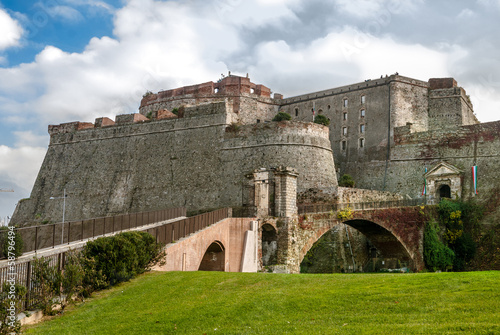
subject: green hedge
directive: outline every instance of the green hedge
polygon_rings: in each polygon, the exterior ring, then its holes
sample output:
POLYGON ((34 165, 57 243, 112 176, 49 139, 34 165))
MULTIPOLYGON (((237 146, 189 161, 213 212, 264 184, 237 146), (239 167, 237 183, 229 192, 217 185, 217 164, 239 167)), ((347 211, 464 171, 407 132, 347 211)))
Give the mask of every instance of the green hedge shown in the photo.
POLYGON ((89 263, 93 263, 93 274, 99 276, 106 285, 111 286, 130 279, 138 274, 142 273, 153 263, 159 259, 161 247, 150 234, 143 232, 127 232, 108 237, 104 237, 88 242, 82 252, 82 257, 89 263))

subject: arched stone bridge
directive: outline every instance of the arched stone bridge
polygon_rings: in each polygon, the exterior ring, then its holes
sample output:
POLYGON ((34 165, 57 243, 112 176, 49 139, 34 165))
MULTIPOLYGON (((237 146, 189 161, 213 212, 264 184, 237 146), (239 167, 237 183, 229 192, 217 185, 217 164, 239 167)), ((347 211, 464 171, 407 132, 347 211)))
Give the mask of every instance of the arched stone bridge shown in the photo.
POLYGON ((300 264, 304 257, 313 245, 317 241, 327 232, 339 224, 343 223, 352 227, 363 233, 385 258, 396 258, 409 263, 411 268, 418 271, 424 268, 423 255, 423 234, 425 223, 425 216, 421 207, 401 207, 381 209, 369 209, 353 211, 351 218, 342 222, 336 218, 336 213, 315 213, 305 214, 282 221, 278 219, 267 219, 262 222, 261 227, 264 226, 263 240, 266 240, 267 232, 275 228, 277 251, 277 263, 286 265, 289 272, 296 273, 300 272, 300 264))

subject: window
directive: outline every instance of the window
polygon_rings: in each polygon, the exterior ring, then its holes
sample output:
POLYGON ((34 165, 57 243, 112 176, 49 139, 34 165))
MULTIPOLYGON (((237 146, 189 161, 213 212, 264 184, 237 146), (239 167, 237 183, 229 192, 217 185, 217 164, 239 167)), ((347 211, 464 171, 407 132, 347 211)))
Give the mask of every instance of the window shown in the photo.
POLYGON ((360 133, 362 133, 362 135, 365 131, 365 125, 363 124, 361 124, 359 130, 360 128, 360 133))
POLYGON ((361 109, 360 112, 360 117, 363 118, 365 117, 365 109, 361 109))
POLYGON ((260 123, 261 122, 260 119, 255 120, 258 122, 256 123, 260 123))
POLYGON ((327 108, 329 111, 331 107, 331 105, 328 105, 327 108))
POLYGON ((323 112, 322 108, 321 110, 320 108, 318 111, 318 114, 322 114, 323 112))
POLYGON ((255 93, 255 89, 253 88, 251 88, 250 91, 251 94, 254 94, 255 93))
POLYGON ((346 141, 342 141, 341 144, 341 148, 344 152, 346 150, 347 144, 346 146, 346 141))
POLYGON ((297 118, 299 111, 299 109, 297 108, 295 108, 295 115, 297 118))
POLYGON ((217 88, 215 88, 214 91, 214 93, 218 93, 219 89, 217 88))
POLYGON ((342 135, 346 136, 347 134, 347 127, 343 127, 342 130, 342 135))
POLYGON ((344 99, 343 102, 343 107, 348 107, 348 99, 344 99))
POLYGON ((365 104, 366 99, 364 95, 362 96, 361 97, 361 104, 365 104))
POLYGON ((365 144, 365 140, 364 138, 360 138, 359 141, 359 146, 360 148, 364 148, 365 144))
POLYGON ((345 111, 343 114, 343 120, 347 120, 347 114, 345 111))

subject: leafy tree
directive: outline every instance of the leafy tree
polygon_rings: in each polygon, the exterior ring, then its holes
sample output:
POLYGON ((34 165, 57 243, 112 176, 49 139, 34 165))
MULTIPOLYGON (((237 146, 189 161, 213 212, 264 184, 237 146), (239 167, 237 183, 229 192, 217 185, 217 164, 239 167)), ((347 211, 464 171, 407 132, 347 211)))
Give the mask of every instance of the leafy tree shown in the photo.
POLYGON ((321 124, 325 126, 329 126, 330 122, 330 119, 323 115, 320 114, 316 116, 315 115, 314 122, 315 123, 321 124))
POLYGON ((21 285, 15 284, 11 286, 8 282, 4 283, 2 288, 2 292, 0 292, 0 335, 15 334, 20 334, 21 326, 20 322, 17 320, 16 313, 20 308, 24 297, 26 293, 26 288, 21 285))
POLYGON ((16 231, 11 231, 7 229, 5 230, 2 229, 2 240, 3 244, 2 251, 4 256, 7 257, 9 256, 9 251, 14 254, 16 258, 22 255, 22 252, 24 244, 22 237, 20 233, 16 231))
POLYGON ((284 112, 280 112, 271 120, 274 121, 287 121, 292 119, 292 118, 289 113, 284 112))

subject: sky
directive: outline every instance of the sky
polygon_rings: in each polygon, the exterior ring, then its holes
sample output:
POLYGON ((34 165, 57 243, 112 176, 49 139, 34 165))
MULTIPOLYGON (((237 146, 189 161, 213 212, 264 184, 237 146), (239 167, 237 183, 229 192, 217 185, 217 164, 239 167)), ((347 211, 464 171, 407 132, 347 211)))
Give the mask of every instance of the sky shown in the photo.
POLYGON ((155 1, 151 0, 0 0, 0 189, 15 189, 13 193, 0 192, 0 220, 11 215, 18 200, 29 196, 49 143, 47 125, 75 121, 92 122, 98 117, 137 112, 141 97, 147 91, 156 91, 217 80, 230 71, 234 74, 249 75, 253 83, 263 84, 286 97, 351 84, 397 72, 402 75, 422 80, 453 76, 471 97, 477 117, 482 123, 500 119, 500 45, 498 35, 500 28, 500 0, 330 0, 218 0, 155 1))

